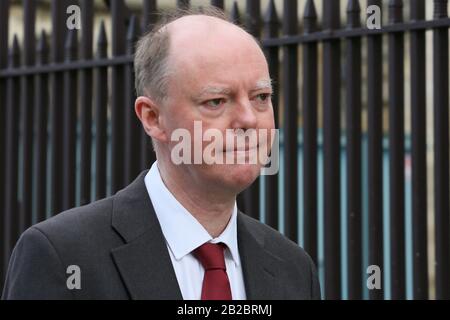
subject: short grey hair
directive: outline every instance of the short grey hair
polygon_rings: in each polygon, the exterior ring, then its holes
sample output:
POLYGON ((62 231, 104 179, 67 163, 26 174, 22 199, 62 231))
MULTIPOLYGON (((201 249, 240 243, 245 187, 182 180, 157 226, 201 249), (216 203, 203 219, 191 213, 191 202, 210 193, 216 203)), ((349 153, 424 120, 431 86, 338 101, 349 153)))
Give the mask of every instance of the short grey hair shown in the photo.
POLYGON ((170 39, 170 34, 166 27, 170 23, 182 17, 192 15, 203 15, 215 17, 228 21, 226 16, 222 10, 211 6, 206 7, 201 7, 193 9, 178 9, 171 11, 167 11, 161 14, 157 24, 137 42, 134 60, 135 82, 135 88, 138 96, 149 96, 159 102, 163 102, 167 96, 169 78, 171 71, 169 59, 170 39))

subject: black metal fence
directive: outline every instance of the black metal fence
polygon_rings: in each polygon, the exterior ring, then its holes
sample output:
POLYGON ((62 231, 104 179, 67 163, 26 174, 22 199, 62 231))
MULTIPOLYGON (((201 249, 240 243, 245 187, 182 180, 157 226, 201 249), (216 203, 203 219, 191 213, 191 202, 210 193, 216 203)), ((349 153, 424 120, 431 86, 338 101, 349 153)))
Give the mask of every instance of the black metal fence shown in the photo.
MULTIPOLYGON (((274 1, 270 1, 266 12, 259 0, 247 0, 242 22, 251 33, 261 39, 275 85, 274 106, 277 126, 282 128, 283 177, 271 176, 260 179, 239 198, 240 206, 249 214, 284 232, 292 240, 299 242, 299 212, 303 213, 303 245, 317 264, 319 253, 319 241, 323 242, 324 298, 341 299, 344 279, 349 299, 363 299, 366 267, 363 262, 362 193, 362 173, 361 120, 363 107, 367 110, 368 162, 368 265, 384 265, 383 234, 386 222, 383 218, 383 64, 388 64, 389 165, 390 287, 391 299, 406 298, 405 260, 404 107, 405 55, 410 55, 411 95, 413 272, 413 298, 427 299, 430 292, 427 235, 426 84, 426 32, 432 32, 434 149, 434 229, 436 299, 450 299, 449 118, 449 35, 448 0, 433 0, 434 20, 425 20, 425 0, 410 0, 410 17, 404 22, 403 0, 368 0, 365 4, 389 9, 389 21, 379 29, 370 30, 360 23, 366 12, 357 0, 348 0, 346 23, 341 25, 340 0, 324 0, 322 20, 317 17, 314 0, 306 0, 303 19, 298 19, 298 1, 283 0, 282 19, 278 17, 274 1), (318 190, 318 137, 320 116, 323 116, 323 190, 318 190), (347 277, 342 277, 342 244, 341 215, 347 223, 347 277), (341 135, 346 137, 346 188, 341 188, 341 135), (319 193, 323 193, 323 234, 318 233, 319 193), (303 176, 299 176, 299 133, 302 132, 303 176), (363 52, 366 56, 367 74, 366 92, 362 87, 363 52), (383 60, 384 38, 388 39, 388 61, 383 60), (342 197, 346 197, 348 211, 340 212, 342 197), (298 196, 300 182, 303 190, 303 202, 300 208, 298 196), (404 49, 405 35, 410 37, 409 51, 404 49), (340 120, 341 114, 345 114, 345 129, 340 120), (285 193, 277 197, 282 183, 285 193), (281 202, 284 207, 283 213, 278 209, 281 202)), ((137 37, 156 21, 157 0, 143 0, 139 15, 132 15, 122 0, 108 0, 112 24, 111 56, 107 55, 108 42, 103 22, 97 39, 93 39, 94 13, 93 0, 52 0, 51 5, 52 32, 49 38, 44 31, 36 40, 36 0, 23 0, 23 44, 15 37, 8 47, 10 0, 0 0, 0 239, 0 275, 3 280, 10 253, 20 233, 32 224, 71 207, 87 203, 115 192, 127 184, 142 170, 149 167, 154 158, 149 142, 132 111, 135 98, 132 55, 137 37), (66 9, 69 4, 80 4, 82 16, 81 32, 67 30, 66 9)), ((229 10, 233 21, 241 22, 238 5, 236 1, 229 10)), ((381 299, 385 296, 384 287, 379 290, 370 290, 370 299, 381 299)), ((210 3, 223 9, 224 0, 210 3)), ((189 6, 189 1, 177 1, 178 6, 189 6)))

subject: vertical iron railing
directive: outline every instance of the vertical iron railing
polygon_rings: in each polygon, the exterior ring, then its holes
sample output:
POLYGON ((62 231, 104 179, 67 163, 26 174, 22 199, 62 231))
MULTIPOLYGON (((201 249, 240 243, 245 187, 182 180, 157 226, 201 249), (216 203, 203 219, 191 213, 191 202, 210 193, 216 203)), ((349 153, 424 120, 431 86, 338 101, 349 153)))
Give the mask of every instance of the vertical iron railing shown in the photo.
MULTIPOLYGON (((125 112, 125 97, 123 89, 123 85, 125 77, 125 68, 122 64, 112 67, 111 82, 111 152, 110 156, 111 162, 111 169, 110 173, 111 180, 110 184, 111 188, 111 193, 113 194, 123 187, 124 154, 122 149, 124 145, 124 125, 123 121, 125 112)), ((112 55, 116 57, 125 54, 126 48, 125 44, 126 36, 126 23, 124 14, 125 8, 124 0, 111 0, 111 8, 112 44, 112 55)))
MULTIPOLYGON (((35 75, 35 106, 36 110, 35 123, 36 138, 35 159, 35 182, 34 186, 35 190, 35 201, 36 223, 45 220, 47 211, 46 203, 47 195, 47 162, 48 132, 47 132, 49 108, 49 79, 48 75, 44 73, 35 75)), ((44 66, 48 64, 49 49, 46 31, 42 31, 37 48, 37 66, 44 66)))
MULTIPOLYGON (((1 241, 4 242, 6 234, 5 231, 6 226, 5 224, 6 212, 5 208, 6 194, 6 158, 5 154, 7 142, 6 138, 7 134, 6 127, 7 111, 6 107, 7 97, 6 95, 7 91, 7 82, 6 78, 0 78, 0 231, 3 235, 1 241)), ((9 12, 9 0, 4 1, 0 1, 0 70, 6 69, 8 65, 8 46, 9 18, 8 20, 9 12)), ((0 286, 2 286, 4 277, 4 267, 9 258, 4 251, 7 246, 4 244, 0 246, 0 270, 0 286)))
MULTIPOLYGON (((298 88, 297 84, 298 76, 298 47, 296 43, 283 46, 282 79, 283 86, 282 90, 283 102, 283 120, 284 124, 283 129, 284 161, 284 197, 284 234, 293 241, 298 243, 298 148, 298 88)), ((297 1, 283 0, 283 18, 282 29, 283 35, 288 36, 298 34, 297 1)))
MULTIPOLYGON (((80 204, 84 205, 90 202, 91 198, 91 182, 92 178, 91 173, 91 153, 92 149, 91 145, 92 137, 92 116, 93 78, 92 69, 81 70, 79 77, 80 99, 80 187, 80 204)), ((89 61, 93 56, 93 2, 89 0, 83 0, 81 3, 82 22, 81 37, 81 48, 80 52, 82 60, 89 61)))
MULTIPOLYGON (((304 243, 305 250, 309 253, 316 264, 318 263, 318 212, 317 181, 318 177, 317 172, 318 165, 317 148, 318 108, 318 53, 317 42, 306 43, 303 47, 303 150, 303 198, 304 221, 303 225, 304 243)), ((305 6, 304 15, 304 34, 307 35, 317 31, 317 14, 314 1, 308 0, 305 6)))
MULTIPOLYGON (((64 141, 63 148, 63 175, 64 179, 63 202, 63 210, 69 209, 75 206, 76 168, 76 144, 77 108, 77 74, 76 70, 64 71, 64 75, 63 122, 64 123, 63 134, 64 141)), ((74 29, 67 32, 65 47, 65 62, 69 63, 76 60, 78 47, 77 30, 74 29)))
MULTIPOLYGON (((369 254, 368 265, 378 266, 383 270, 384 263, 383 250, 383 146, 383 73, 382 69, 383 63, 382 34, 374 34, 367 37, 367 103, 368 125, 368 150, 367 154, 368 164, 368 222, 369 254)), ((369 291, 369 297, 373 300, 379 300, 384 298, 384 286, 378 289, 369 291)), ((369 0, 366 5, 381 8, 382 0, 369 0)), ((380 280, 383 284, 384 274, 382 271, 380 280)))
MULTIPOLYGON (((361 92, 362 73, 361 66, 361 39, 358 37, 346 39, 346 58, 345 67, 346 91, 346 113, 347 167, 347 223, 348 227, 347 231, 348 247, 348 268, 348 299, 362 299, 362 287, 361 283, 362 275, 362 205, 361 200, 362 196, 361 169, 361 111, 362 107, 361 92)), ((349 0, 347 8, 347 29, 353 29, 361 27, 359 0, 349 0)))
MULTIPOLYGON (((433 30, 433 78, 434 116, 434 159, 435 173, 434 177, 435 185, 435 245, 436 251, 435 256, 436 278, 436 297, 439 299, 450 299, 450 242, 449 238, 450 230, 450 211, 449 196, 450 192, 449 183, 449 36, 448 27, 438 27, 433 30)), ((448 19, 448 0, 434 0, 434 19, 448 19)))
MULTIPOLYGON (((58 214, 62 209, 62 205, 64 185, 63 176, 63 107, 63 72, 54 72, 50 74, 51 78, 51 96, 50 100, 51 108, 50 119, 51 123, 50 134, 51 177, 50 188, 51 201, 50 210, 51 214, 58 214)), ((64 42, 66 30, 64 16, 60 13, 65 11, 65 1, 52 1, 51 6, 52 25, 51 42, 51 63, 62 63, 64 58, 64 42)))
POLYGON ((224 0, 211 0, 211 5, 220 9, 224 10, 225 8, 224 4, 224 0))
MULTIPOLYGON (((107 67, 102 66, 95 69, 95 82, 96 86, 95 107, 95 199, 100 199, 106 197, 107 193, 107 117, 108 95, 108 71, 107 67)), ((107 59, 107 49, 108 45, 104 22, 102 20, 100 27, 96 43, 97 57, 99 59, 107 59)))
MULTIPOLYGON (((20 79, 16 77, 7 78, 6 101, 6 128, 5 163, 5 199, 3 219, 3 253, 4 261, 3 269, 6 273, 7 266, 12 249, 12 247, 17 240, 18 234, 18 176, 19 144, 19 128, 20 114, 16 108, 16 99, 20 94, 20 79)), ((20 64, 20 49, 18 40, 15 34, 8 58, 8 68, 18 68, 20 64)))
MULTIPOLYGON (((340 40, 330 39, 323 42, 323 112, 324 116, 323 129, 324 167, 324 225, 325 263, 325 297, 328 299, 341 299, 341 241, 340 218, 341 211, 340 190, 340 103, 341 96, 339 84, 341 80, 341 49, 340 40)), ((334 1, 325 1, 323 4, 323 28, 329 31, 340 28, 340 0, 334 1)))
MULTIPOLYGON (((32 190, 33 176, 32 172, 33 158, 33 120, 35 113, 33 105, 34 88, 32 75, 28 75, 21 78, 21 94, 20 98, 21 116, 22 140, 20 145, 22 149, 22 170, 21 174, 22 194, 22 199, 19 211, 19 232, 22 232, 31 225, 32 199, 32 190)), ((24 15, 23 52, 22 62, 25 67, 29 67, 35 65, 35 32, 36 4, 36 0, 23 0, 24 15)))
MULTIPOLYGON (((141 129, 139 120, 136 116, 134 110, 134 102, 136 99, 136 93, 134 87, 134 68, 132 63, 130 63, 126 66, 125 75, 125 102, 124 106, 125 112, 124 116, 125 122, 125 161, 124 180, 126 185, 132 182, 141 170, 139 161, 140 159, 140 137, 141 129)), ((130 20, 127 35, 127 45, 126 52, 129 56, 134 54, 134 46, 139 34, 139 22, 136 16, 134 14, 130 20)))
MULTIPOLYGON (((405 281, 406 277, 405 260, 405 233, 404 220, 405 218, 404 191, 404 101, 404 37, 403 33, 392 33, 388 35, 389 39, 389 136, 389 162, 390 226, 391 273, 391 295, 393 299, 405 299, 405 281)), ((403 20, 403 0, 390 0, 389 5, 389 24, 401 23, 403 20)))
MULTIPOLYGON (((424 29, 411 32, 410 39, 411 43, 410 47, 411 63, 411 125, 412 147, 412 183, 413 193, 412 197, 413 201, 412 205, 413 227, 413 253, 414 261, 413 263, 414 299, 428 299, 428 272, 427 249, 427 176, 426 151, 426 42, 424 29)), ((410 17, 412 21, 421 21, 425 20, 425 0, 412 0, 410 17)))

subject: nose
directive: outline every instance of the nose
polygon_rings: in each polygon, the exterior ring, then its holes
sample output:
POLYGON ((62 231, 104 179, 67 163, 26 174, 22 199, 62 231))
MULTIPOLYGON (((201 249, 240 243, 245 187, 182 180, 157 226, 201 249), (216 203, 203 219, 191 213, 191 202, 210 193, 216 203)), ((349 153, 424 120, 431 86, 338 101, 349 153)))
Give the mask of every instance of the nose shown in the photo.
POLYGON ((257 123, 257 116, 256 111, 252 105, 248 98, 241 100, 237 102, 235 107, 233 111, 234 112, 233 116, 232 127, 234 129, 240 129, 244 130, 251 129, 256 129, 257 123))

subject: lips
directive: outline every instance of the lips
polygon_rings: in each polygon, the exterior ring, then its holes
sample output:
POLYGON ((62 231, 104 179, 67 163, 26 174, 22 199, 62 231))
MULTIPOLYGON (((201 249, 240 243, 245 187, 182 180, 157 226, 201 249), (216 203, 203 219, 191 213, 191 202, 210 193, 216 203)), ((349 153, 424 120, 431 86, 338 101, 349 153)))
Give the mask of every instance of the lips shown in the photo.
POLYGON ((242 148, 243 147, 236 147, 228 149, 225 148, 224 152, 246 152, 254 150, 258 148, 259 148, 259 144, 253 145, 249 145, 247 144, 246 146, 242 148))

